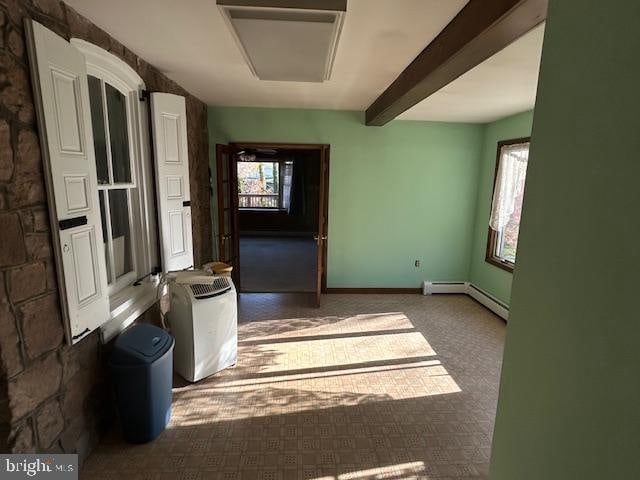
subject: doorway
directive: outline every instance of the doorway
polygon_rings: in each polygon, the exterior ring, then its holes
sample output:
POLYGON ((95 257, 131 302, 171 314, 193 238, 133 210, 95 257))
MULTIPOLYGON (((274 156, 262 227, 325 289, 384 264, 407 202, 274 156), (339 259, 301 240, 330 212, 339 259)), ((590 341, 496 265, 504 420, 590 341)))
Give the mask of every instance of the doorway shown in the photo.
POLYGON ((308 293, 314 296, 316 305, 320 304, 320 295, 326 288, 326 267, 328 208, 329 146, 320 144, 246 143, 235 143, 227 145, 217 145, 218 223, 218 258, 234 266, 233 277, 240 292, 308 293))

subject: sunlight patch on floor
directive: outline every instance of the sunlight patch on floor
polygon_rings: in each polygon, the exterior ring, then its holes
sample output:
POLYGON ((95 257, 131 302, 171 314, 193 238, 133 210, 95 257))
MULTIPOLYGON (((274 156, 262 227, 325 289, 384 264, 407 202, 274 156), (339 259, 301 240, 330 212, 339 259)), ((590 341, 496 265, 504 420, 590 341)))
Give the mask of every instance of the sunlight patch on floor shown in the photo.
POLYGON ((316 340, 312 339, 296 341, 245 346, 239 346, 238 355, 241 363, 243 357, 253 357, 252 369, 258 374, 315 368, 314 369, 368 362, 381 362, 416 357, 437 355, 420 332, 400 333, 394 334, 370 332, 365 335, 354 337, 343 337, 339 333, 328 338, 316 340))
POLYGON ((395 312, 361 315, 339 319, 295 319, 281 320, 277 323, 259 322, 241 325, 238 365, 196 385, 188 386, 175 397, 172 424, 186 426, 212 423, 211 412, 215 412, 215 421, 229 421, 357 405, 366 403, 408 399, 456 393, 462 391, 446 369, 429 343, 404 314, 395 312))
POLYGON ((429 477, 425 476, 425 464, 421 461, 385 466, 363 470, 356 471, 340 474, 336 477, 330 476, 319 477, 313 480, 405 480, 410 480, 415 479, 428 480, 429 477))

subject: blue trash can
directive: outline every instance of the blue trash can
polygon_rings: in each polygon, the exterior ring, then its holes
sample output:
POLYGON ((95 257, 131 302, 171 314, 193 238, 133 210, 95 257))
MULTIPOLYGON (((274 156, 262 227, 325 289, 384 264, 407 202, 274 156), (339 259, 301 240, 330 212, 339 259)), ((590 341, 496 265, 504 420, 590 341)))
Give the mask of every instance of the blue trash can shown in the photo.
POLYGON ((146 443, 156 438, 165 428, 171 416, 172 391, 173 354, 174 338, 163 329, 147 324, 138 324, 125 331, 116 339, 109 363, 115 384, 118 408, 125 440, 131 443, 146 443))

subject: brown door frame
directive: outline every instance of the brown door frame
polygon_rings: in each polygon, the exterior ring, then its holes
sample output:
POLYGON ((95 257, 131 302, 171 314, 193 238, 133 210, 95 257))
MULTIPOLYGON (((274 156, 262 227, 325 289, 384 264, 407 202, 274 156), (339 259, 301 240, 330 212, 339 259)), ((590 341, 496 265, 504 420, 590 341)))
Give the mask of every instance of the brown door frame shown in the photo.
POLYGON ((240 276, 239 261, 238 257, 239 237, 237 217, 234 213, 237 209, 237 205, 233 203, 239 197, 231 195, 233 191, 237 191, 237 166, 233 159, 235 151, 228 145, 224 144, 216 144, 217 199, 218 203, 218 256, 220 261, 228 262, 234 266, 232 273, 232 278, 236 284, 240 285, 240 276), (223 172, 226 167, 227 175, 228 191, 231 198, 226 199, 228 202, 228 207, 224 207, 225 203, 224 192, 224 185, 225 181, 223 172), (228 233, 224 215, 225 210, 229 211, 230 224, 228 233), (229 241, 233 241, 233 247, 229 248, 230 256, 228 259, 225 254, 226 250, 225 246, 229 241), (227 161, 227 165, 222 164, 227 161))
POLYGON ((226 260, 224 246, 225 241, 224 232, 226 229, 224 223, 224 215, 219 212, 224 213, 224 203, 220 203, 220 199, 224 197, 224 184, 223 171, 224 167, 222 163, 224 160, 224 156, 230 154, 228 153, 229 147, 225 144, 216 144, 216 189, 218 205, 217 204, 218 214, 218 236, 217 240, 218 258, 221 262, 226 260))
MULTIPOLYGON (((240 266, 239 239, 239 201, 237 191, 237 160, 236 153, 244 149, 255 149, 259 148, 272 149, 305 150, 317 150, 320 154, 320 168, 324 167, 324 171, 321 171, 321 187, 320 198, 323 204, 318 207, 322 209, 323 216, 319 214, 319 219, 323 218, 323 225, 319 225, 320 246, 318 247, 322 249, 322 265, 317 265, 321 272, 321 292, 326 294, 327 288, 327 275, 328 227, 329 182, 330 148, 330 144, 284 143, 238 142, 229 142, 230 152, 230 157, 233 167, 232 172, 234 179, 233 184, 236 186, 232 192, 232 206, 233 224, 237 233, 235 241, 237 264, 238 271, 240 266)), ((242 291, 240 283, 239 290, 242 291)))

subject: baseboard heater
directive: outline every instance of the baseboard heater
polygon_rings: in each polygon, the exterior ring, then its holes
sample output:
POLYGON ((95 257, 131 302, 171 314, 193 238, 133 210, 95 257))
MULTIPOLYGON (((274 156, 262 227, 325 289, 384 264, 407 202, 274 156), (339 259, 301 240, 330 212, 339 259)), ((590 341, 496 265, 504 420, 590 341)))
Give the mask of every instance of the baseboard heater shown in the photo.
POLYGON ((425 281, 423 284, 423 295, 440 294, 466 294, 502 318, 507 320, 509 313, 509 306, 493 296, 469 282, 435 282, 425 281))
POLYGON ((449 294, 464 294, 468 293, 468 284, 465 282, 434 282, 425 281, 423 284, 423 295, 451 293, 449 294))

